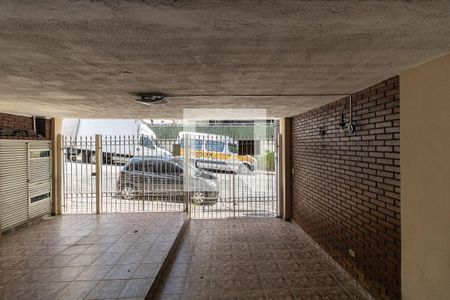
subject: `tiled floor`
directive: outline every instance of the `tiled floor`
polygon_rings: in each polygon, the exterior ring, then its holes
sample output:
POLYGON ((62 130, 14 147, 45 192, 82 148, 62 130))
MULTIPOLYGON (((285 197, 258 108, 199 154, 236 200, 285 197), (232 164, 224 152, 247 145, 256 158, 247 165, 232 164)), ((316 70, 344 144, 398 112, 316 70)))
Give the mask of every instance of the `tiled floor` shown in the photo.
POLYGON ((210 220, 192 220, 159 288, 157 295, 157 299, 366 299, 371 298, 354 281, 349 275, 345 272, 296 225, 273 218, 210 220))
POLYGON ((140 213, 126 214, 83 215, 68 215, 55 217, 5 235, 0 238, 0 299, 84 299, 127 298, 145 298, 159 270, 184 222, 184 213, 140 213))

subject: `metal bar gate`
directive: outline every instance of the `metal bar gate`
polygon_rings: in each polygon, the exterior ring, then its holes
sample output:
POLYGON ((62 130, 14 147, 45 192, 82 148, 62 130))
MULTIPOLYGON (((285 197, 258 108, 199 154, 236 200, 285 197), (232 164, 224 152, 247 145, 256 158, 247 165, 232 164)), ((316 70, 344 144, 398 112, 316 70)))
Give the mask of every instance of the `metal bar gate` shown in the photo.
POLYGON ((90 136, 78 137, 62 136, 60 145, 63 158, 63 199, 61 205, 62 213, 89 213, 150 211, 157 212, 190 210, 192 218, 215 218, 273 216, 279 215, 278 196, 278 154, 277 135, 251 140, 244 140, 230 134, 226 136, 212 133, 190 132, 180 131, 176 137, 160 138, 145 135, 125 136, 90 136))

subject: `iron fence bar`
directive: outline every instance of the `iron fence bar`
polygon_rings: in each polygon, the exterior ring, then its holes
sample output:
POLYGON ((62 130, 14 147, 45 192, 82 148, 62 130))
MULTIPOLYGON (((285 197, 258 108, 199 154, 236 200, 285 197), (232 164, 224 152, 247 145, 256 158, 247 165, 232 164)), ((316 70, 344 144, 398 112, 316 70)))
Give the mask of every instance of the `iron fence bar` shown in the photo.
POLYGON ((64 136, 61 134, 57 134, 57 143, 55 149, 58 151, 55 153, 56 157, 56 165, 57 181, 56 192, 57 194, 55 198, 57 201, 55 207, 55 212, 57 215, 63 213, 63 209, 62 207, 65 200, 64 193, 64 187, 65 183, 64 178, 65 173, 64 170, 64 161, 65 157, 64 152, 64 136))
POLYGON ((103 161, 102 156, 102 135, 97 134, 96 136, 95 134, 96 146, 95 150, 96 158, 96 214, 100 214, 101 212, 102 190, 102 165, 103 161))

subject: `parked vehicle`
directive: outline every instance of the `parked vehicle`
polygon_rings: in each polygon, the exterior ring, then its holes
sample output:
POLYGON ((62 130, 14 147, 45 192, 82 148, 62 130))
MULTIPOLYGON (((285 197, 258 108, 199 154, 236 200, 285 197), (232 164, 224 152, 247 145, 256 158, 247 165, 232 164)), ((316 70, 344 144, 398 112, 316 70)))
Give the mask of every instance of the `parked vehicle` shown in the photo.
POLYGON ((135 156, 170 156, 171 153, 160 147, 155 135, 145 122, 135 119, 64 119, 63 124, 62 133, 75 142, 66 149, 66 159, 74 161, 79 161, 91 163, 95 163, 95 135, 100 134, 104 137, 102 150, 103 156, 103 163, 126 163, 131 158, 135 156), (129 138, 125 146, 124 137, 129 138), (114 137, 121 137, 122 139, 114 137), (78 143, 74 141, 78 140, 78 143))
POLYGON ((178 138, 178 142, 180 146, 180 155, 183 155, 184 151, 184 137, 187 135, 190 141, 191 155, 195 160, 197 168, 222 171, 231 171, 236 173, 245 174, 250 173, 256 169, 255 163, 256 163, 255 159, 249 155, 238 155, 238 143, 233 139, 227 136, 203 133, 189 132, 180 132, 178 138))
POLYGON ((217 202, 219 195, 219 186, 217 177, 212 173, 196 168, 193 164, 186 173, 181 159, 170 157, 147 157, 141 158, 135 157, 128 162, 122 169, 117 184, 117 190, 121 197, 128 200, 145 197, 157 199, 169 200, 173 199, 182 200, 185 191, 189 191, 191 202, 197 204, 213 203, 217 202), (184 185, 187 176, 189 176, 189 188, 184 185))

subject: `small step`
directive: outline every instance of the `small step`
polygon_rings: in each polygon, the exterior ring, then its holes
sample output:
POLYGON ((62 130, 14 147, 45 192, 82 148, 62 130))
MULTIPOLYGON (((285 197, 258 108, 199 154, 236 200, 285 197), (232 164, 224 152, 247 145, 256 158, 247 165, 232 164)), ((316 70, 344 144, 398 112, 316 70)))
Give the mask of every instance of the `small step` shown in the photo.
POLYGON ((185 217, 183 224, 178 233, 172 245, 164 259, 147 295, 145 299, 155 299, 156 296, 160 288, 163 283, 164 278, 169 270, 173 259, 175 259, 177 251, 186 231, 187 226, 188 228, 190 218, 185 217))

